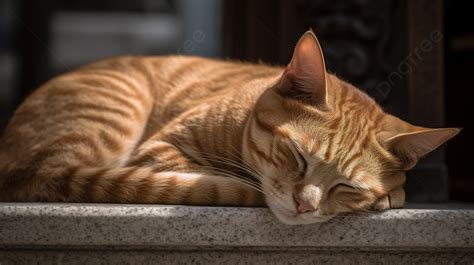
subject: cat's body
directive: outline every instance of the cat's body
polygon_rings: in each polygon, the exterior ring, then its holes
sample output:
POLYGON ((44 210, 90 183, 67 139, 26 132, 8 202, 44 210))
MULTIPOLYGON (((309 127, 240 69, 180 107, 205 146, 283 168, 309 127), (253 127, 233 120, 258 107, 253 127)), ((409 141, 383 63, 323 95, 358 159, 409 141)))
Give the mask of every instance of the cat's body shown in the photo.
POLYGON ((317 41, 312 33, 307 33, 299 42, 292 63, 286 68, 182 56, 156 57, 120 57, 99 62, 53 79, 35 92, 17 110, 0 141, 0 201, 110 202, 131 203, 262 206, 267 203, 281 220, 287 223, 307 223, 325 220, 340 212, 365 210, 372 206, 379 209, 402 206, 404 201, 403 186, 405 178, 403 173, 416 159, 456 134, 458 129, 430 130, 412 126, 384 113, 374 101, 357 89, 326 72, 317 41), (429 134, 430 140, 418 148, 404 148, 411 134, 417 136, 429 134))
POLYGON ((186 186, 180 182, 180 173, 197 173, 199 169, 192 168, 199 163, 205 169, 212 166, 225 167, 223 159, 239 160, 244 128, 253 105, 265 88, 276 82, 283 71, 282 68, 213 60, 196 57, 171 56, 167 57, 118 57, 93 64, 56 78, 42 86, 19 108, 1 143, 3 177, 0 179, 3 192, 0 199, 15 201, 121 202, 140 203, 232 205, 262 205, 261 195, 231 179, 226 184, 239 189, 237 196, 233 191, 223 192, 228 188, 217 187, 219 181, 205 185, 189 185, 197 195, 195 200, 178 186, 186 186), (166 177, 158 176, 155 185, 149 175, 153 172, 166 172, 166 177), (116 184, 100 183, 101 174, 110 174, 110 181, 116 184), (138 178, 138 183, 127 183, 127 178, 138 178), (80 173, 91 169, 99 169, 99 173, 80 173), (127 168, 113 177, 114 170, 121 168, 127 168), (162 186, 163 190, 147 187, 151 185, 162 186), (141 186, 135 191, 123 191, 129 189, 136 189, 135 184, 141 186), (140 172, 147 168, 150 172, 140 172))

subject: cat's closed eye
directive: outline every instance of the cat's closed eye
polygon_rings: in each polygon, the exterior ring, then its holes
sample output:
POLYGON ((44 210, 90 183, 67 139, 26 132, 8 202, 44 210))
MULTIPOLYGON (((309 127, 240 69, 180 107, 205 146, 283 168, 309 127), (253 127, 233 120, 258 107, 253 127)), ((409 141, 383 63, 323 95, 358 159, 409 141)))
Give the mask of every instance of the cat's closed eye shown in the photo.
MULTIPOLYGON (((291 141, 284 141, 284 146, 291 152, 287 155, 292 156, 287 159, 292 160, 296 162, 295 168, 295 172, 292 172, 292 175, 296 176, 296 181, 300 181, 303 180, 307 172, 308 168, 308 161, 306 157, 302 154, 302 151, 295 142, 290 140, 291 141)), ((283 164, 280 166, 284 167, 287 166, 283 164)))
POLYGON ((296 153, 297 159, 298 160, 300 167, 299 165, 299 170, 298 174, 300 178, 304 178, 308 168, 308 163, 304 156, 302 155, 300 151, 296 150, 295 155, 296 153))
POLYGON ((340 183, 331 188, 329 192, 332 194, 344 194, 342 193, 351 194, 358 194, 362 191, 361 190, 354 186, 348 184, 342 183, 340 183))

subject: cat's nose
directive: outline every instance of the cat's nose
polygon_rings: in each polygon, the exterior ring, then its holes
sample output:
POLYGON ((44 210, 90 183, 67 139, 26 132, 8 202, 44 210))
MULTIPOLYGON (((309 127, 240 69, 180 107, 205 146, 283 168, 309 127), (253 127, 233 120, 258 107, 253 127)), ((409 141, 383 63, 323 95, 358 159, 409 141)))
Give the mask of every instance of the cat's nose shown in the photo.
POLYGON ((309 212, 317 210, 317 208, 313 206, 309 203, 299 198, 295 197, 296 205, 297 206, 296 208, 298 213, 302 213, 309 212))
POLYGON ((317 210, 322 196, 322 191, 320 187, 316 185, 310 184, 304 184, 303 183, 295 185, 294 201, 295 199, 296 209, 298 213, 303 213, 317 210))

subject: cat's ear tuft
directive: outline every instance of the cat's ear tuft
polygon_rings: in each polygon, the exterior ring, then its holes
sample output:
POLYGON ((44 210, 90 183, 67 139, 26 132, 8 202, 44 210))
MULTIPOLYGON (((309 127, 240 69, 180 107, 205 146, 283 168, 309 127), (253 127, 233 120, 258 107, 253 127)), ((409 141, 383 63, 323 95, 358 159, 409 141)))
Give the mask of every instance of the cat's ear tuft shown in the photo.
POLYGON ((400 133, 390 137, 387 141, 387 145, 392 153, 401 161, 403 170, 407 170, 413 168, 419 159, 431 152, 450 139, 459 133, 461 129, 459 128, 443 128, 433 129, 413 126, 410 132, 400 133))
POLYGON ((282 95, 293 97, 301 99, 310 100, 314 103, 321 105, 326 104, 326 79, 327 79, 324 59, 320 44, 317 39, 312 30, 305 32, 296 45, 292 59, 286 68, 279 84, 279 90, 282 95))

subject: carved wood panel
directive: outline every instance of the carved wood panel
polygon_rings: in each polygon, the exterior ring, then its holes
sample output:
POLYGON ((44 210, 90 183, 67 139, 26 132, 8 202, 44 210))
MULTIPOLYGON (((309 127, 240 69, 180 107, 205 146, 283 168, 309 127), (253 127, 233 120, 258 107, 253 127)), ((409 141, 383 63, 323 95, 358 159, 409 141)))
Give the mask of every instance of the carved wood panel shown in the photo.
POLYGON ((392 13, 391 0, 371 1, 331 1, 330 5, 327 1, 298 1, 298 8, 305 22, 313 28, 321 40, 329 71, 336 73, 345 79, 350 81, 366 91, 383 104, 389 97, 392 90, 379 86, 387 77, 392 68, 387 53, 391 45, 392 31, 390 26, 392 13))

